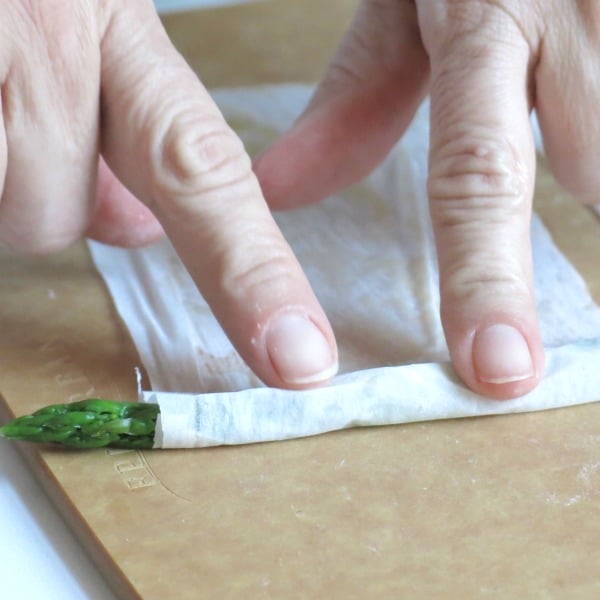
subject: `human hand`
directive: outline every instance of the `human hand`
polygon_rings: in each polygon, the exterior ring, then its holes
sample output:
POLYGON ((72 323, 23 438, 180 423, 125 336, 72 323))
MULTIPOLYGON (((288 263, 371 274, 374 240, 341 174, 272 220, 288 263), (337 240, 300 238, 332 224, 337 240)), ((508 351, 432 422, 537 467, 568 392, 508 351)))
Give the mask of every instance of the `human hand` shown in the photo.
POLYGON ((165 231, 240 354, 263 381, 273 386, 302 387, 325 381, 335 372, 337 361, 333 333, 300 268, 271 217, 243 146, 228 126, 200 82, 170 43, 150 0, 6 0, 0 4, 0 74, 2 101, 0 127, 0 245, 11 250, 39 254, 59 250, 86 234, 106 242, 132 246, 149 242, 165 231))
POLYGON ((543 353, 534 300, 530 238, 530 219, 535 173, 535 151, 529 118, 532 107, 537 109, 550 166, 560 183, 576 196, 596 202, 600 175, 597 165, 600 131, 595 113, 600 91, 600 5, 596 2, 509 0, 364 0, 328 71, 303 115, 286 135, 256 161, 255 168, 270 206, 281 209, 313 202, 367 175, 403 134, 425 94, 431 94, 431 135, 428 192, 440 267, 441 316, 454 368, 471 389, 492 397, 509 398, 524 394, 536 386, 543 373, 543 353))

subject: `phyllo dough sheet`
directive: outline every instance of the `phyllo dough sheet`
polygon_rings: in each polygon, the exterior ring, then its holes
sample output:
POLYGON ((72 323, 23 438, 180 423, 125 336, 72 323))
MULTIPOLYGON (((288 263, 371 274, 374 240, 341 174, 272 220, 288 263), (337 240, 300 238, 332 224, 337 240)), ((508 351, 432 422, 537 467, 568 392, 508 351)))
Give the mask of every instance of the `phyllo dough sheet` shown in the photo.
MULTIPOLYGON (((524 398, 504 403, 478 398, 457 380, 451 368, 438 314, 437 265, 426 200, 428 137, 428 104, 422 106, 408 131, 380 167, 362 182, 313 206, 276 214, 277 221, 304 268, 333 325, 340 349, 340 375, 328 386, 319 390, 296 392, 264 388, 234 350, 167 240, 144 249, 123 250, 90 243, 94 262, 107 283, 118 310, 130 330, 153 388, 142 394, 143 400, 161 403, 160 445, 179 447, 251 442, 303 436, 346 427, 541 409, 600 400, 600 313, 582 279, 557 248, 540 220, 534 214, 532 232, 537 303, 547 355, 547 376, 539 388, 524 398)), ((304 108, 313 90, 308 86, 282 85, 216 91, 213 95, 228 120, 242 138, 251 154, 256 154, 280 135, 304 108)))

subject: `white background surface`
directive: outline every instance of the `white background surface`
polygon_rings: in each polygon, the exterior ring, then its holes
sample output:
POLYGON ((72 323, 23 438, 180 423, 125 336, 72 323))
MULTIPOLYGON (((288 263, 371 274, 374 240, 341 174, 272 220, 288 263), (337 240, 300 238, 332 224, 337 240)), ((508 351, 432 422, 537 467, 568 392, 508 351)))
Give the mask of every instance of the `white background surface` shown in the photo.
MULTIPOLYGON (((0 439, 0 598, 6 600, 115 600, 115 596, 110 591, 100 575, 82 551, 80 546, 28 470, 27 466, 9 442, 0 439)), ((179 10, 196 6, 210 6, 239 3, 235 0, 155 0, 160 10, 179 10)))

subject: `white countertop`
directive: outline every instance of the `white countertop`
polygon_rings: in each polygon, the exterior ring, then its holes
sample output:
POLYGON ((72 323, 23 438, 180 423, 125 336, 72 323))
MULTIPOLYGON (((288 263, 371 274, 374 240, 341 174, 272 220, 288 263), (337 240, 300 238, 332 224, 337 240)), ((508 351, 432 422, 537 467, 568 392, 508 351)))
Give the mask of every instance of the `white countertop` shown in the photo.
POLYGON ((0 439, 0 579, 1 597, 12 600, 78 600, 82 599, 109 600, 116 599, 98 572, 88 559, 66 525, 29 471, 27 466, 11 443, 0 439))
MULTIPOLYGON (((114 596, 95 567, 87 558, 81 547, 32 475, 21 457, 8 441, 0 440, 0 598, 11 600, 116 600, 114 596)), ((240 3, 245 0, 156 0, 157 7, 162 11, 240 3)))

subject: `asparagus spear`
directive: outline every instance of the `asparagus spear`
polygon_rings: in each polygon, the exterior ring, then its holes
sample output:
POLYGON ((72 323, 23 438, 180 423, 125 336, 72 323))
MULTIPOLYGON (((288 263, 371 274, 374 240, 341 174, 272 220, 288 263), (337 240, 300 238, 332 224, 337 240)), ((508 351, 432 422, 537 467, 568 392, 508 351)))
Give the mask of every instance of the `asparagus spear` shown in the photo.
POLYGON ((153 447, 156 421, 159 411, 158 404, 144 403, 127 403, 93 398, 78 402, 47 406, 31 414, 19 417, 0 428, 0 436, 11 439, 42 443, 56 443, 66 446, 83 449, 108 446, 132 449, 153 447))

